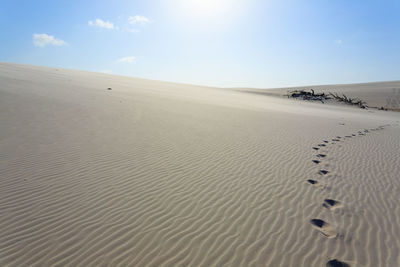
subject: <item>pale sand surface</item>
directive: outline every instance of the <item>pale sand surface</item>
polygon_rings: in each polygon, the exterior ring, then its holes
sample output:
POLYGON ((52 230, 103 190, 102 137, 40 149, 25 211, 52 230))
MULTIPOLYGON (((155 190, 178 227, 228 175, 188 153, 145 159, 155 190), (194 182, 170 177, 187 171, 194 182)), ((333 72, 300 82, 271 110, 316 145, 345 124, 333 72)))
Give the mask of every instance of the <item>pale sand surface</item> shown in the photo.
POLYGON ((284 96, 288 91, 297 90, 308 90, 313 89, 315 92, 336 93, 340 95, 344 94, 349 97, 364 100, 369 106, 376 107, 395 108, 400 110, 400 81, 391 81, 389 82, 379 82, 356 84, 346 84, 324 85, 319 85, 298 87, 294 87, 271 89, 236 88, 236 90, 268 95, 273 96, 284 96))
MULTIPOLYGON (((154 81, 79 71, 0 63, 0 266, 324 266, 330 259, 337 259, 354 266, 400 266, 400 125, 400 113, 357 109, 353 107, 318 104, 222 89, 154 81), (317 184, 308 184, 307 179, 315 180, 317 184), (325 198, 339 201, 327 203, 325 198)), ((383 99, 391 89, 370 95, 360 85, 359 92, 373 98, 376 94, 383 99)))

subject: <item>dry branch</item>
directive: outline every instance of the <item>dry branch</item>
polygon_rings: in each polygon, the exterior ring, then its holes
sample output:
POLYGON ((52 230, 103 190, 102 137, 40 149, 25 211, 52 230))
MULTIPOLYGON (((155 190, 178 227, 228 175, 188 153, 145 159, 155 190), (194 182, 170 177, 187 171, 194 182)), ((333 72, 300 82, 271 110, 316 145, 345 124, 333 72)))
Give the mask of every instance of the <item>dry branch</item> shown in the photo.
POLYGON ((290 91, 285 95, 289 98, 299 98, 304 100, 317 101, 321 101, 323 104, 325 99, 326 100, 333 99, 339 102, 342 102, 346 104, 359 106, 361 108, 367 108, 366 102, 363 101, 357 98, 354 98, 348 97, 344 94, 340 95, 336 93, 333 93, 329 92, 328 94, 322 93, 317 93, 312 89, 309 90, 311 91, 301 90, 296 90, 290 91))

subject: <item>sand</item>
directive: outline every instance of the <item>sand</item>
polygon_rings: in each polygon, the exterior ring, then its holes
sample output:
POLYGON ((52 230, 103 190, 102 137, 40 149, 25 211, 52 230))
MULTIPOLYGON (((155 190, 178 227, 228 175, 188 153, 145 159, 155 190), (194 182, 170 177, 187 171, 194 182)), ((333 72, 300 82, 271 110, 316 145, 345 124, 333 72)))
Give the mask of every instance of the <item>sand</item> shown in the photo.
MULTIPOLYGON (((328 105, 274 97, 234 90, 179 84, 88 72, 6 63, 0 63, 0 266, 334 266, 340 262, 353 266, 400 266, 400 125, 400 112, 366 110, 340 105, 328 105)), ((352 90, 379 102, 388 97, 392 90, 364 90, 365 85, 353 85, 352 90)))
POLYGON ((390 81, 388 82, 376 82, 356 84, 345 84, 323 85, 319 85, 298 87, 278 88, 265 90, 261 89, 247 88, 235 88, 235 90, 250 93, 254 93, 263 95, 285 97, 288 91, 299 90, 305 90, 310 91, 312 88, 315 92, 328 94, 330 93, 334 93, 342 96, 343 94, 348 97, 361 99, 370 107, 391 109, 393 110, 400 111, 400 81, 390 81))

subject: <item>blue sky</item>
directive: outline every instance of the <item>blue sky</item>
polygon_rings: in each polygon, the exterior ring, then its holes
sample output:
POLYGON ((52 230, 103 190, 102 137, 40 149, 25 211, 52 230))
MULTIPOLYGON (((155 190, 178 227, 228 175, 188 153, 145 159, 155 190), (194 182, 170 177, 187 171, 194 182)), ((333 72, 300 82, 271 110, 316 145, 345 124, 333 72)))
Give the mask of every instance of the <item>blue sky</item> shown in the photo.
POLYGON ((400 80, 400 0, 369 1, 363 0, 205 0, 81 1, 72 0, 42 1, 0 0, 0 61, 69 68, 93 71, 102 71, 131 76, 160 80, 227 87, 258 87, 263 88, 302 85, 400 80))

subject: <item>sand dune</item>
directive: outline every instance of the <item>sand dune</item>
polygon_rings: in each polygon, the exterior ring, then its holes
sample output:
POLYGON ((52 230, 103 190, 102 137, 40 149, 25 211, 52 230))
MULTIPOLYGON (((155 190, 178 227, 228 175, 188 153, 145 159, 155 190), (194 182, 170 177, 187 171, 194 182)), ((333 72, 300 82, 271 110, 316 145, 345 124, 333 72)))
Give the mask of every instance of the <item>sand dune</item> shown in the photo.
POLYGON ((375 82, 371 83, 349 84, 321 85, 297 87, 293 87, 272 89, 265 90, 261 89, 241 88, 235 90, 262 94, 272 96, 284 96, 288 91, 297 90, 308 90, 313 89, 317 92, 333 93, 341 95, 344 94, 349 97, 361 99, 366 102, 368 106, 381 108, 379 107, 400 110, 400 81, 391 81, 389 82, 375 82))
MULTIPOLYGON (((340 262, 353 266, 400 266, 400 179, 400 112, 370 111, 344 106, 323 105, 216 88, 170 83, 79 71, 0 63, 0 266, 334 266, 340 262)), ((391 90, 368 93, 361 86, 358 91, 374 99, 376 95, 384 99, 391 90)))

